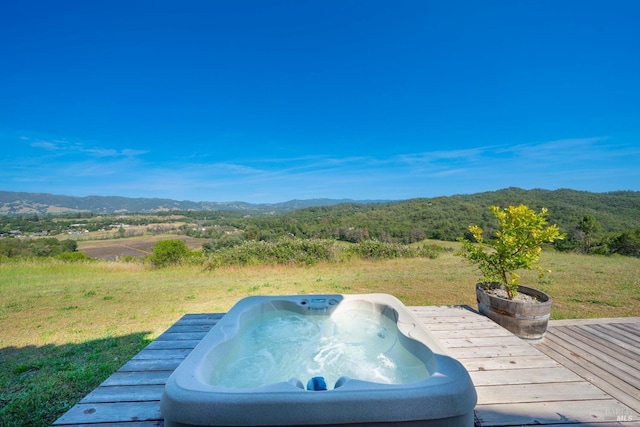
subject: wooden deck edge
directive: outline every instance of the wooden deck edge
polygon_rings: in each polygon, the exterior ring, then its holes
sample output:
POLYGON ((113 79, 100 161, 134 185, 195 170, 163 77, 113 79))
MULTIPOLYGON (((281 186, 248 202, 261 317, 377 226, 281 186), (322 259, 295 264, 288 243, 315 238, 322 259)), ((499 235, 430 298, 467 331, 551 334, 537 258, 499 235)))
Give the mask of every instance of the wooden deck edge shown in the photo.
POLYGON ((624 317, 620 318, 602 318, 580 319, 567 319, 551 320, 547 323, 549 327, 560 326, 567 326, 582 325, 597 324, 620 323, 640 323, 640 317, 624 317))
POLYGON ((434 306, 407 306, 408 309, 416 311, 437 311, 443 308, 456 309, 467 311, 476 314, 480 314, 477 310, 470 306, 465 304, 460 305, 444 305, 434 306))

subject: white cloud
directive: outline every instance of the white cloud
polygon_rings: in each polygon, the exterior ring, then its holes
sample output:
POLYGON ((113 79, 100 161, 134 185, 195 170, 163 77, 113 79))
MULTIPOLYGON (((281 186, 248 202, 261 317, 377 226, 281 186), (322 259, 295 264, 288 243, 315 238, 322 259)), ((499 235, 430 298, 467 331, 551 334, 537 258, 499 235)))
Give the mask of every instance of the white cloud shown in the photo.
POLYGON ((439 150, 426 152, 407 154, 397 156, 398 160, 409 164, 416 163, 430 163, 443 160, 448 160, 469 161, 478 159, 487 152, 493 149, 493 147, 476 147, 476 148, 453 150, 439 150))
POLYGON ((91 155, 95 157, 134 157, 148 153, 148 151, 143 150, 127 149, 127 148, 120 150, 105 148, 83 148, 78 151, 91 155))
POLYGON ((36 148, 40 148, 44 149, 48 151, 56 151, 60 148, 59 147, 58 145, 52 142, 48 141, 36 141, 29 144, 33 147, 36 148))
POLYGON ((148 151, 128 148, 120 149, 89 146, 85 143, 68 141, 63 139, 43 139, 33 140, 25 136, 19 138, 24 141, 34 141, 30 143, 30 147, 43 149, 49 152, 53 152, 60 156, 67 155, 74 155, 83 154, 89 157, 102 158, 112 158, 123 157, 127 158, 136 157, 148 153, 148 151))
POLYGON ((574 159, 578 156, 591 156, 595 154, 599 157, 605 147, 598 144, 601 142, 610 139, 606 137, 590 137, 588 138, 580 138, 556 140, 539 143, 521 144, 504 148, 498 151, 500 153, 510 153, 517 157, 532 160, 558 160, 562 156, 569 156, 569 159, 574 159))
POLYGON ((148 152, 149 151, 145 150, 127 149, 123 149, 122 151, 121 149, 121 155, 127 157, 135 157, 141 155, 147 154, 148 152))
POLYGON ((84 149, 80 150, 81 152, 97 157, 116 157, 120 155, 118 151, 113 149, 95 148, 87 148, 89 149, 84 149))

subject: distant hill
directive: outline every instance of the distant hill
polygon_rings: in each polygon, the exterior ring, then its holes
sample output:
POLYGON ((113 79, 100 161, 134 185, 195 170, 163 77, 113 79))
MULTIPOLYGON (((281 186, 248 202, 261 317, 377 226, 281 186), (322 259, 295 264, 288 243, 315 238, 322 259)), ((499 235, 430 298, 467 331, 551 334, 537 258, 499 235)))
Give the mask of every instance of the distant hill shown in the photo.
POLYGON ((600 224, 604 233, 618 232, 640 228, 640 192, 624 191, 604 193, 595 193, 565 189, 551 191, 541 189, 525 190, 514 187, 497 191, 444 197, 412 199, 403 201, 372 204, 359 204, 347 203, 326 207, 312 207, 296 210, 276 217, 256 217, 251 220, 256 229, 268 230, 270 235, 293 235, 301 237, 338 237, 342 239, 356 241, 366 237, 386 241, 401 241, 408 243, 428 238, 443 240, 453 240, 467 232, 470 224, 480 225, 490 234, 496 225, 495 219, 488 209, 490 205, 504 206, 524 204, 536 210, 548 208, 550 223, 557 224, 565 233, 573 230, 580 219, 591 214, 600 224))
POLYGON ((80 197, 39 193, 14 192, 0 191, 0 215, 39 215, 89 212, 103 214, 143 212, 153 213, 171 211, 200 211, 215 210, 240 211, 252 214, 277 214, 314 206, 330 206, 343 203, 373 203, 377 201, 357 201, 345 199, 323 199, 293 200, 281 203, 267 204, 254 204, 242 202, 199 202, 154 198, 132 198, 112 196, 92 196, 80 197))
MULTIPOLYGON (((618 233, 630 230, 640 230, 640 192, 628 191, 596 193, 566 189, 556 190, 507 188, 502 190, 472 194, 412 199, 400 201, 362 201, 327 199, 293 200, 274 204, 254 204, 242 202, 196 202, 165 199, 112 197, 76 197, 34 193, 0 192, 0 216, 7 220, 15 219, 24 220, 31 215, 60 214, 99 214, 158 213, 180 211, 193 221, 206 222, 207 212, 219 211, 214 223, 245 231, 253 239, 268 240, 285 236, 294 236, 302 238, 336 238, 347 241, 359 241, 365 239, 376 239, 381 241, 412 243, 428 238, 442 240, 453 240, 467 233, 469 224, 478 224, 491 235, 497 224, 487 208, 493 204, 501 207, 524 204, 536 210, 548 207, 550 223, 558 225, 563 232, 571 233, 582 218, 588 215, 593 216, 601 226, 601 233, 618 233), (229 210, 237 214, 226 215, 229 210)), ((25 229, 25 224, 9 222, 6 230, 25 229)))
POLYGON ((474 194, 412 199, 401 201, 383 201, 339 199, 320 199, 298 200, 269 204, 255 204, 243 202, 199 202, 154 198, 138 198, 93 196, 81 197, 48 194, 0 191, 0 215, 34 215, 86 213, 103 214, 156 213, 172 211, 234 211, 253 216, 285 216, 277 220, 265 218, 261 227, 296 234, 294 229, 288 230, 293 222, 298 229, 303 224, 308 237, 332 233, 339 227, 367 229, 373 238, 384 232, 394 234, 395 229, 423 231, 428 237, 448 239, 463 232, 471 221, 482 226, 491 226, 491 216, 486 208, 491 205, 505 206, 523 203, 535 209, 549 208, 549 222, 556 222, 565 230, 574 225, 583 215, 592 215, 597 218, 605 232, 640 228, 640 192, 624 191, 596 193, 566 189, 556 190, 507 188, 501 190, 474 194), (317 232, 324 228, 326 232, 317 232))

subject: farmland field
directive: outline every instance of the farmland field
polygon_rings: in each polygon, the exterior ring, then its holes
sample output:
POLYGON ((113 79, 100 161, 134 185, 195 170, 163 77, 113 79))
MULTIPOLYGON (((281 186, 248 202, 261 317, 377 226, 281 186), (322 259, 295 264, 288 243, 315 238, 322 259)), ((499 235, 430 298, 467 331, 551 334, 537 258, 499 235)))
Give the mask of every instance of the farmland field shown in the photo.
POLYGON ((119 239, 97 240, 82 240, 78 241, 78 251, 83 253, 90 258, 114 260, 124 256, 135 257, 144 257, 150 255, 153 247, 158 241, 171 239, 184 241, 187 246, 190 250, 200 249, 204 243, 210 239, 194 238, 186 236, 166 235, 159 235, 155 236, 145 235, 146 236, 119 239))

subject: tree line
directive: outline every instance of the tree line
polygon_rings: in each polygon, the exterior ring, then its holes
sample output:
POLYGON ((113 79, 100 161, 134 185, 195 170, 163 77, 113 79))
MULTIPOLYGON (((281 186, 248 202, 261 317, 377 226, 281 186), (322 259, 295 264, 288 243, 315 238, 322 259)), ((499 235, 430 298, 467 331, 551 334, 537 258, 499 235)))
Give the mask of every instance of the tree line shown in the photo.
POLYGON ((176 211, 155 215, 146 214, 121 216, 90 215, 37 218, 33 216, 16 217, 0 216, 0 232, 7 232, 15 228, 37 230, 47 223, 62 229, 74 223, 86 224, 87 229, 99 229, 120 220, 132 224, 154 224, 179 220, 186 223, 174 232, 196 237, 202 237, 210 239, 203 247, 204 254, 211 254, 249 242, 273 242, 285 239, 313 239, 341 241, 355 243, 370 241, 406 245, 428 239, 455 241, 461 236, 471 238, 468 227, 471 223, 483 227, 489 237, 498 226, 487 208, 492 205, 504 206, 524 204, 536 210, 547 207, 549 223, 556 224, 567 235, 567 239, 554 243, 557 250, 586 253, 640 256, 640 192, 589 193, 572 190, 527 190, 509 188, 494 192, 383 203, 346 203, 338 205, 309 207, 282 214, 248 215, 232 211, 176 211))
POLYGON ((570 190, 524 190, 511 188, 499 191, 472 195, 409 200, 400 202, 365 204, 348 203, 329 207, 312 207, 277 216, 269 216, 228 218, 227 223, 244 232, 240 235, 212 235, 211 248, 232 244, 240 240, 255 240, 270 241, 288 236, 305 239, 333 239, 355 243, 367 240, 374 240, 390 243, 408 244, 428 239, 455 241, 461 236, 471 238, 468 228, 469 224, 476 224, 483 228, 489 236, 495 232, 497 224, 489 209, 491 205, 506 207, 524 204, 536 210, 546 207, 549 213, 549 223, 556 224, 568 237, 555 243, 556 250, 575 251, 583 253, 614 254, 640 256, 640 192, 593 193, 570 190))

